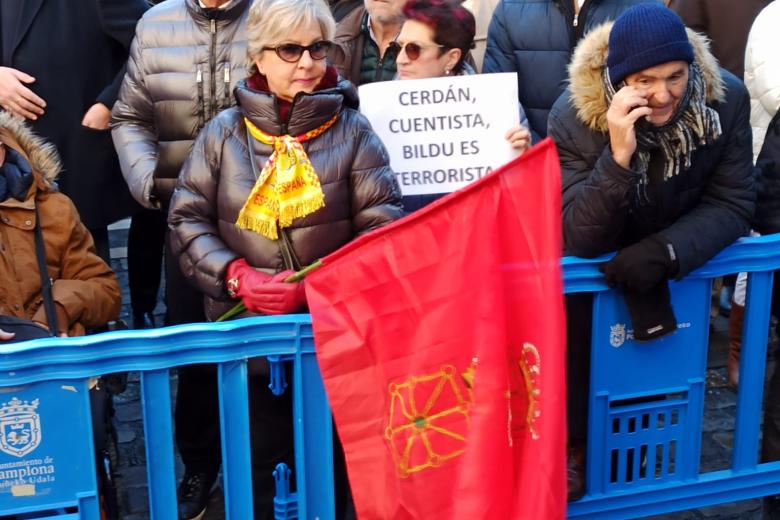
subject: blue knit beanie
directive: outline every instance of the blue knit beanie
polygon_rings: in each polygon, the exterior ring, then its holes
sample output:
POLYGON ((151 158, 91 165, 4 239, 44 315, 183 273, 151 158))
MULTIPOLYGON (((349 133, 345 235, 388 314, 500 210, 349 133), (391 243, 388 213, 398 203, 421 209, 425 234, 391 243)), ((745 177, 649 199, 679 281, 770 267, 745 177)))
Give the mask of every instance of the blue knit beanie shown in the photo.
POLYGON ((680 18, 673 10, 655 3, 641 3, 625 11, 616 19, 610 33, 608 47, 607 65, 611 82, 616 86, 628 75, 666 62, 682 60, 691 63, 694 59, 694 51, 687 37, 685 26, 680 18))

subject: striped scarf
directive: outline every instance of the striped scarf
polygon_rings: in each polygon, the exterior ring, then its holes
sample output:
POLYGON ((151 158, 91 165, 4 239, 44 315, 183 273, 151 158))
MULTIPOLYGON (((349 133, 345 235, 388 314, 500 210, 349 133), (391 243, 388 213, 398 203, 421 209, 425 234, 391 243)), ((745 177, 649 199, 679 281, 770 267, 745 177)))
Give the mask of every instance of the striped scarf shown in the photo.
MULTIPOLYGON (((632 159, 631 167, 641 175, 637 188, 640 202, 648 202, 646 188, 648 181, 647 174, 651 152, 656 149, 660 149, 664 157, 664 182, 690 168, 693 153, 699 146, 710 144, 720 136, 722 132, 718 113, 706 105, 706 88, 699 66, 693 63, 689 67, 688 83, 684 95, 671 119, 661 126, 638 124, 636 130, 637 150, 632 159)), ((602 77, 608 105, 611 103, 616 91, 609 78, 608 70, 605 66, 602 77)), ((623 83, 616 88, 622 88, 623 83)))
MULTIPOLYGON (((289 135, 275 136, 263 132, 248 119, 244 119, 248 132, 254 139, 274 147, 274 151, 263 168, 248 198, 240 212, 236 224, 240 228, 252 230, 272 240, 278 239, 278 228, 289 227, 294 219, 304 217, 324 207, 324 194, 318 177, 301 143, 320 136, 332 126, 338 118, 338 114, 317 128, 295 137, 289 135)), ((250 148, 250 161, 254 159, 250 148)))

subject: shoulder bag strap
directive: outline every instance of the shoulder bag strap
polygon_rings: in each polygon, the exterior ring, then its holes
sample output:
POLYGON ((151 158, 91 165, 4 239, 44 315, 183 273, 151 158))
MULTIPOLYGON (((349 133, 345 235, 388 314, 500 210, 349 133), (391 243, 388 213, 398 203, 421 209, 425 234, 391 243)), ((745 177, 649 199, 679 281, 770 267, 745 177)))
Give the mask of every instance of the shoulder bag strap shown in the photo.
POLYGON ((52 294, 52 281, 48 274, 44 242, 41 227, 39 212, 36 203, 35 208, 36 223, 35 224, 35 232, 36 254, 41 282, 41 289, 43 297, 43 303, 47 317, 49 327, 49 331, 52 336, 57 336, 58 326, 54 300, 52 294))

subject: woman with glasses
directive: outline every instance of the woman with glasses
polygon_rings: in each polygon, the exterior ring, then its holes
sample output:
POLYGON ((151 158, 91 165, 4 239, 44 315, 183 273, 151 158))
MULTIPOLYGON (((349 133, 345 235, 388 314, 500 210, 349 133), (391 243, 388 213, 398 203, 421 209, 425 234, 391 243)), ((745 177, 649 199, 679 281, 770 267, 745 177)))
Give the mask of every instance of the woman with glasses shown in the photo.
MULTIPOLYGON (((324 60, 336 27, 325 0, 255 0, 247 20, 248 77, 233 90, 238 106, 223 111, 203 128, 180 174, 169 212, 173 248, 184 274, 204 292, 207 317, 214 320, 241 301, 252 314, 283 314, 305 311, 304 282, 283 282, 292 273, 343 246, 356 237, 402 216, 400 190, 384 147, 366 119, 356 110, 358 103, 355 87, 341 78, 324 60)), ((292 464, 292 425, 289 394, 277 399, 267 389, 267 368, 262 366, 253 371, 250 406, 251 414, 256 518, 273 517, 273 468, 282 461, 292 464)))
MULTIPOLYGON (((455 0, 408 0, 403 9, 405 21, 399 34, 392 44, 396 55, 397 78, 401 80, 416 79, 476 74, 473 67, 467 62, 469 51, 473 46, 475 31, 475 19, 472 13, 455 0)), ((520 123, 505 133, 505 137, 512 147, 522 153, 531 145, 531 135, 528 129, 528 123, 522 106, 520 106, 520 123)), ((404 196, 404 206, 407 211, 414 211, 443 195, 404 196)))

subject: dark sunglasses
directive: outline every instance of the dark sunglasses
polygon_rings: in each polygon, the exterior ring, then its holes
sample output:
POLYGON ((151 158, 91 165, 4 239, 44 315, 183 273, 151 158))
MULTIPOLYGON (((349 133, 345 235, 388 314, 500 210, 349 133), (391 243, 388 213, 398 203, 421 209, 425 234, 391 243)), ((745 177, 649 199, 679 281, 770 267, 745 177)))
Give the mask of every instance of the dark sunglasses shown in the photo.
POLYGON ((403 49, 409 59, 413 61, 418 59, 422 50, 426 48, 445 48, 445 45, 430 44, 432 45, 422 45, 412 42, 407 43, 403 45, 396 41, 392 41, 389 45, 389 48, 393 50, 397 56, 403 49))
POLYGON ((308 51, 313 60, 320 60, 325 59, 332 44, 330 41, 322 40, 306 46, 290 43, 284 44, 274 47, 266 47, 262 50, 273 50, 282 60, 290 63, 294 63, 300 60, 304 51, 308 51))

